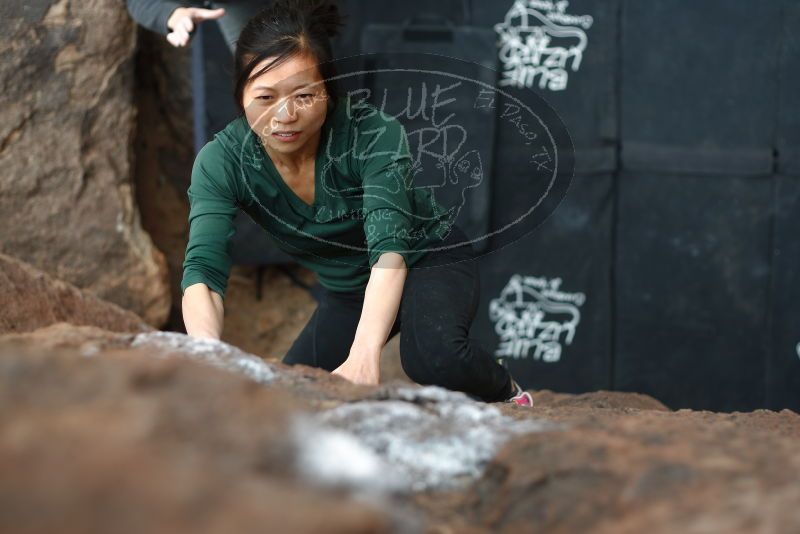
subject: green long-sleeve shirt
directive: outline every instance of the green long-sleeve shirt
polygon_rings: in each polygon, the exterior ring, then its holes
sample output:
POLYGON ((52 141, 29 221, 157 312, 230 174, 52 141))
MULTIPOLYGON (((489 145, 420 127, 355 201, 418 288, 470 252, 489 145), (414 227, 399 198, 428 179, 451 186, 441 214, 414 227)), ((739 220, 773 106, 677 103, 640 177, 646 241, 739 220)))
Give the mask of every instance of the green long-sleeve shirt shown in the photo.
POLYGON ((411 157, 406 132, 400 123, 368 104, 351 102, 345 99, 329 112, 323 125, 315 163, 315 199, 310 206, 293 192, 283 180, 243 115, 233 120, 199 151, 194 163, 188 195, 190 206, 189 222, 190 234, 183 266, 182 293, 190 285, 201 282, 224 297, 231 266, 230 241, 235 232, 233 217, 241 209, 267 232, 279 248, 316 273, 321 284, 332 291, 361 291, 366 286, 371 268, 383 252, 398 252, 410 268, 448 233, 451 214, 434 201, 429 190, 414 187, 411 157))

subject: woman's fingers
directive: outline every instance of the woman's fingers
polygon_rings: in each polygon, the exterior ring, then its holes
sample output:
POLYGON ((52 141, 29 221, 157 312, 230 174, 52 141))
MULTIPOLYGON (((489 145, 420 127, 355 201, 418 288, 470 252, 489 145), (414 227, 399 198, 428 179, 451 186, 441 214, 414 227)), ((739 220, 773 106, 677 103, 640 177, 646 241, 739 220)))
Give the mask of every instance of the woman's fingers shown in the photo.
POLYGON ((179 47, 186 46, 190 40, 197 22, 217 19, 223 16, 225 12, 224 8, 213 9, 195 8, 178 8, 168 23, 168 27, 174 30, 167 35, 167 40, 172 46, 179 47))
POLYGON ((177 34, 173 32, 167 35, 167 41, 174 47, 178 47, 182 46, 179 39, 177 38, 177 34))
POLYGON ((177 29, 179 30, 174 31, 167 35, 167 39, 170 44, 175 47, 181 47, 186 45, 189 41, 189 34, 182 29, 177 29))

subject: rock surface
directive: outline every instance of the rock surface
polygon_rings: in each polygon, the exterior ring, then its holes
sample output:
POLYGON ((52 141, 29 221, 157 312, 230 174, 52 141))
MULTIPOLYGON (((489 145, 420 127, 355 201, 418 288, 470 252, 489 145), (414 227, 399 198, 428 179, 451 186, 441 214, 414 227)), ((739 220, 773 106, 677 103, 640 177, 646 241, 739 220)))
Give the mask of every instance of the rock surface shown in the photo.
POLYGON ((0 308, 0 334, 29 332, 54 323, 67 322, 77 325, 96 326, 107 330, 119 332, 145 332, 153 329, 136 315, 113 304, 106 302, 62 281, 55 279, 25 263, 4 254, 0 254, 0 292, 3 304, 0 308))
POLYGON ((163 332, 124 334, 60 323, 40 330, 0 337, 0 509, 0 530, 107 532, 112 524, 136 532, 200 532, 247 531, 274 525, 275 531, 324 532, 789 532, 800 530, 800 447, 800 416, 792 412, 719 413, 669 410, 655 400, 638 394, 600 392, 578 396, 534 391, 536 407, 478 403, 457 392, 394 382, 375 387, 356 386, 319 369, 267 362, 227 344, 163 332))
POLYGON ((278 390, 269 390, 238 376, 177 359, 153 358, 145 352, 106 350, 101 356, 88 357, 74 350, 0 348, 0 502, 0 532, 122 533, 235 532, 390 532, 391 521, 386 514, 332 492, 323 492, 296 478, 290 470, 293 446, 287 435, 288 418, 298 401, 278 390))
POLYGON ((56 277, 138 314, 153 326, 161 327, 167 319, 170 306, 166 261, 140 226, 132 185, 130 148, 135 126, 135 110, 133 100, 133 60, 136 32, 123 3, 116 0, 54 1, 40 0, 33 2, 5 2, 2 10, 3 37, 0 41, 0 52, 4 58, 0 66, 0 176, 0 252, 17 257, 56 277))

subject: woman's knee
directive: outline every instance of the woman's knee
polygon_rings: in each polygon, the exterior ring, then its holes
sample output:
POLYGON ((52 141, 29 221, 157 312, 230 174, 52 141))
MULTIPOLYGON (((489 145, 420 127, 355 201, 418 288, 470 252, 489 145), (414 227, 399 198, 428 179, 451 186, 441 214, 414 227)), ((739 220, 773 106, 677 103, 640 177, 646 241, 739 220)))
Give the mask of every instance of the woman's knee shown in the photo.
POLYGON ((429 384, 436 383, 445 387, 448 377, 460 374, 459 368, 469 366, 465 359, 468 347, 468 338, 456 334, 448 335, 441 332, 421 336, 419 332, 409 331, 402 331, 400 345, 400 355, 402 368, 408 377, 415 382, 422 384, 429 384))

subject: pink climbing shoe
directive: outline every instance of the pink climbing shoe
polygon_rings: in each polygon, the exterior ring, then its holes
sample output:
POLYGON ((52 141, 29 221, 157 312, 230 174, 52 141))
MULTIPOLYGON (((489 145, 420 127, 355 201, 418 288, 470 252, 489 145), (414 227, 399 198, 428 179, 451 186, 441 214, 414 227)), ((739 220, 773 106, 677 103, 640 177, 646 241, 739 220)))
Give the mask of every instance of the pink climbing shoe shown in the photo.
POLYGON ((523 390, 516 381, 512 379, 512 383, 514 394, 504 402, 510 403, 514 403, 522 406, 533 407, 533 401, 532 397, 528 392, 523 390))

